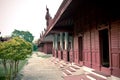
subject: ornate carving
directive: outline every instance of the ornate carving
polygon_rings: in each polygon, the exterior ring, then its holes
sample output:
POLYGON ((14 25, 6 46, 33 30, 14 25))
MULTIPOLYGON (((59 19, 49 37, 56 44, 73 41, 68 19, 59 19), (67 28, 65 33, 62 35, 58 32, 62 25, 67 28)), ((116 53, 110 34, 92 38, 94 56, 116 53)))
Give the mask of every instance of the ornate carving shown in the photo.
POLYGON ((46 20, 46 24, 48 27, 51 19, 52 19, 49 13, 49 10, 46 5, 46 12, 47 10, 45 18, 46 20))

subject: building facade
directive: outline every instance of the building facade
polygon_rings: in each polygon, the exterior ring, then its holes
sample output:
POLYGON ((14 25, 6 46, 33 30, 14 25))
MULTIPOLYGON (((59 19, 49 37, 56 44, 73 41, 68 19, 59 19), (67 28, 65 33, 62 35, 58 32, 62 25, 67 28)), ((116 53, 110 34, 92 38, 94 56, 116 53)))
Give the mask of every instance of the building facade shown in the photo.
POLYGON ((98 1, 92 0, 63 0, 63 2, 59 8, 56 14, 51 23, 42 37, 46 37, 44 36, 52 33, 53 37, 53 41, 52 53, 54 57, 61 59, 67 62, 73 62, 79 65, 88 67, 104 73, 108 74, 112 76, 115 76, 120 78, 120 11, 119 13, 120 6, 115 2, 114 1, 109 3, 107 1, 101 0, 96 0, 98 1))

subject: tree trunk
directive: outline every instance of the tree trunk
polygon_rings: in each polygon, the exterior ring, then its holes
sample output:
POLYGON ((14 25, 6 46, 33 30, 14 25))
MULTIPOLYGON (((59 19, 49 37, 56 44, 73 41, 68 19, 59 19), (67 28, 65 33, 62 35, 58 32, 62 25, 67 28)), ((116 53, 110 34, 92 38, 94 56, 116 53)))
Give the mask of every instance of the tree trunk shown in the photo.
POLYGON ((17 74, 18 72, 19 60, 17 62, 17 74))
POLYGON ((16 78, 18 71, 18 69, 19 61, 15 61, 15 66, 14 64, 15 68, 14 73, 14 78, 16 78))
POLYGON ((10 66, 10 71, 9 76, 10 74, 10 80, 13 80, 13 65, 14 61, 11 60, 9 64, 10 66))
POLYGON ((5 74, 6 76, 8 72, 7 65, 7 61, 8 60, 4 59, 3 58, 2 63, 4 67, 5 74))

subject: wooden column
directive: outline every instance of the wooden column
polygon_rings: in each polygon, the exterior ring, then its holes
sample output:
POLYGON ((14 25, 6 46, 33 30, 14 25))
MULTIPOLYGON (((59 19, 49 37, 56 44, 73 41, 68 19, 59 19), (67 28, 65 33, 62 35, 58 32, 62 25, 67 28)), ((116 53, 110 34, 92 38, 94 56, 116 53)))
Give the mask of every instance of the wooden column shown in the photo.
POLYGON ((71 35, 69 38, 71 45, 70 44, 70 49, 73 50, 73 37, 71 35))
POLYGON ((58 36, 59 35, 55 34, 55 47, 54 45, 56 51, 57 49, 58 51, 58 36))
POLYGON ((60 36, 60 48, 62 52, 63 50, 63 33, 61 31, 60 36))
POLYGON ((58 47, 58 35, 56 33, 54 36, 54 45, 53 43, 54 47, 54 55, 57 59, 58 55, 58 51, 57 53, 58 47))
POLYGON ((54 57, 56 57, 55 48, 55 35, 53 35, 53 44, 52 53, 54 57))
POLYGON ((58 57, 60 61, 61 59, 61 52, 60 39, 60 32, 57 36, 57 44, 58 42, 57 47, 58 57))
POLYGON ((64 37, 64 44, 65 42, 64 46, 65 46, 63 53, 63 58, 65 61, 69 61, 67 60, 68 58, 67 54, 68 56, 68 33, 67 32, 63 33, 65 34, 64 37))
POLYGON ((65 32, 65 50, 69 49, 68 48, 68 32, 65 32))
POLYGON ((53 41, 53 49, 55 49, 55 36, 54 34, 53 41))
POLYGON ((64 40, 63 36, 63 32, 60 32, 60 43, 59 56, 61 60, 63 56, 63 53, 62 55, 63 52, 63 44, 64 40))
POLYGON ((71 36, 69 36, 70 44, 70 51, 69 49, 70 55, 70 62, 74 62, 74 58, 73 47, 73 37, 71 36))

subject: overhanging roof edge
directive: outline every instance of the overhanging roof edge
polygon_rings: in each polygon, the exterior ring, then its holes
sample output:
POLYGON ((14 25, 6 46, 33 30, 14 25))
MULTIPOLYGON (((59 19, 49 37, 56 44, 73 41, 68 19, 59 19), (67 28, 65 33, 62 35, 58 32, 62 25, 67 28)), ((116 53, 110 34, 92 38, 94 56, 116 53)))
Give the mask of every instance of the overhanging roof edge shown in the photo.
POLYGON ((72 1, 73 0, 64 0, 58 10, 54 18, 52 23, 48 29, 45 33, 44 37, 45 36, 52 30, 52 29, 57 22, 59 20, 61 16, 70 4, 72 1))

